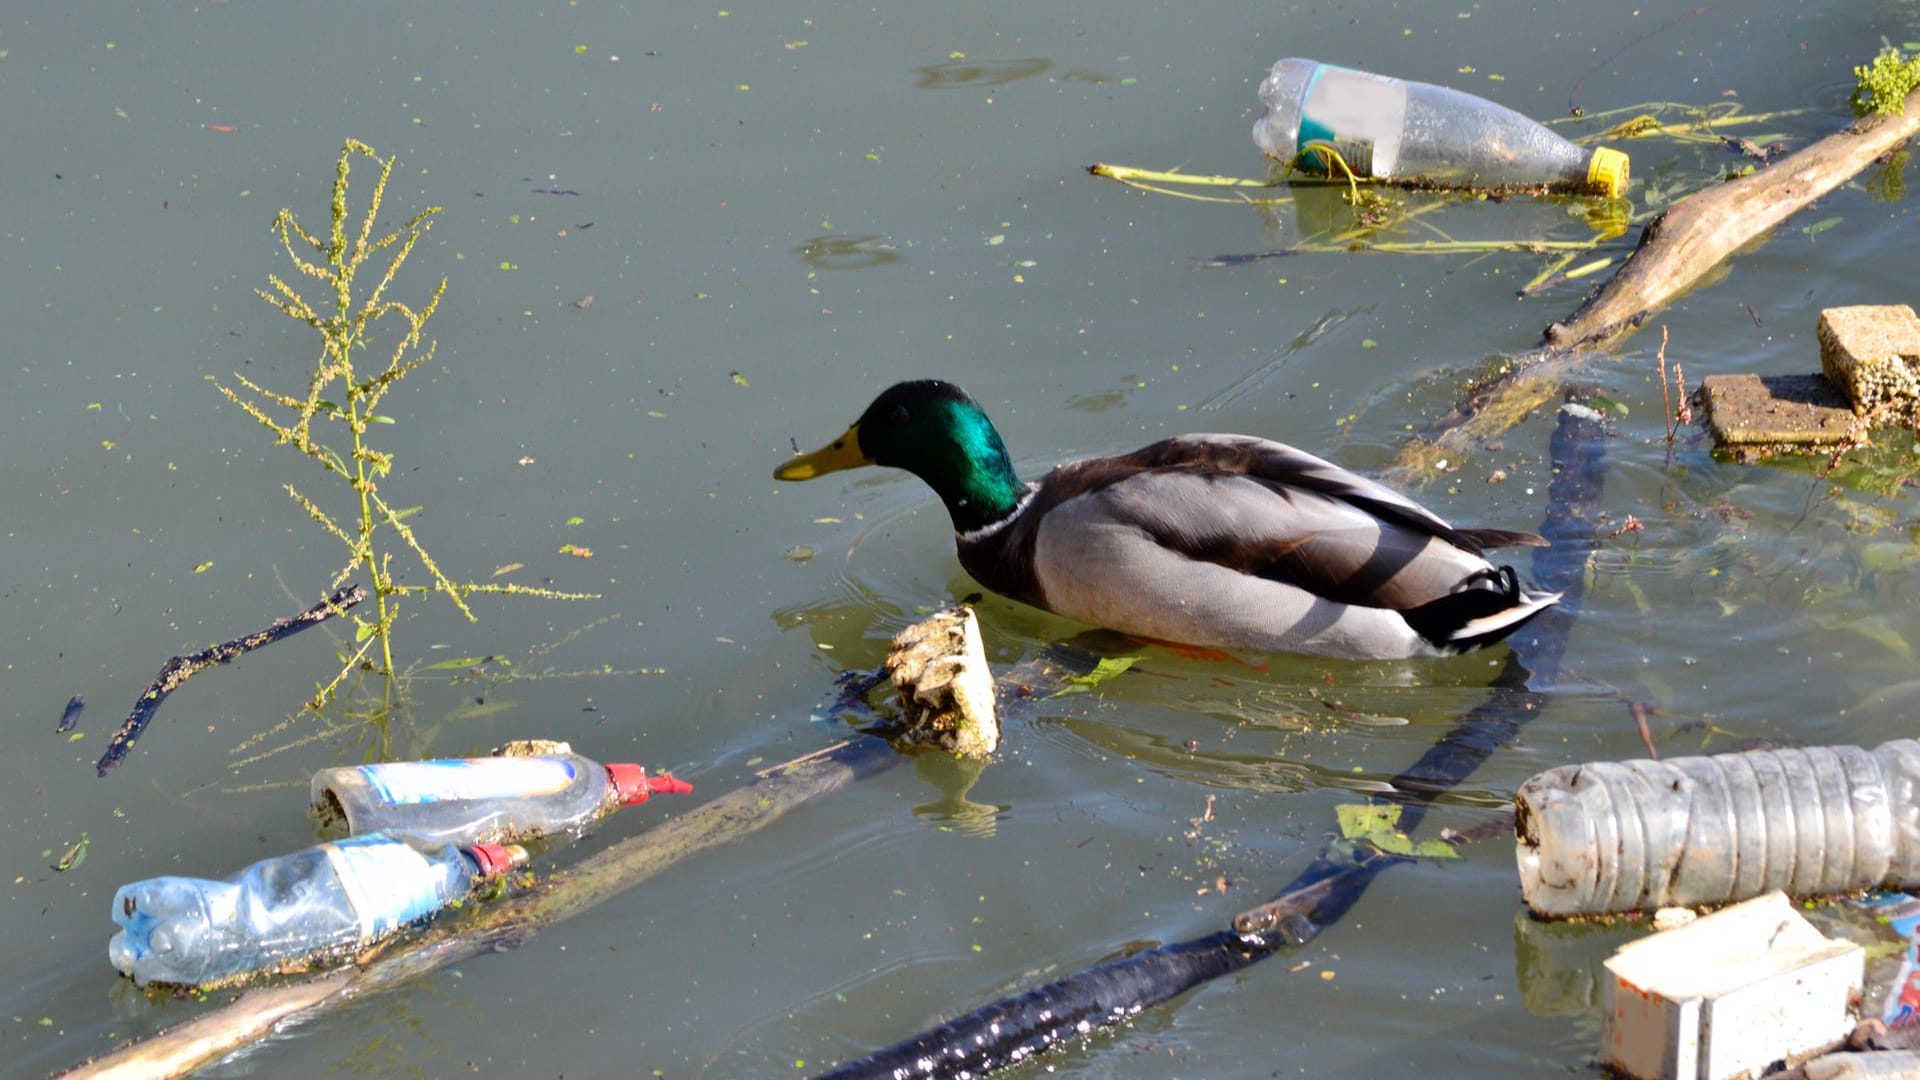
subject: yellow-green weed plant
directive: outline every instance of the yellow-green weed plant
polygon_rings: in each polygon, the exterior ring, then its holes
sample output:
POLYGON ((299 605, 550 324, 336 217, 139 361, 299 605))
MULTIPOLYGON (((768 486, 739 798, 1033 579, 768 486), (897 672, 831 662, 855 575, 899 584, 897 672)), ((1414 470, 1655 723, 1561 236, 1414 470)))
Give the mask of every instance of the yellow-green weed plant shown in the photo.
POLYGON ((477 621, 466 600, 475 593, 512 594, 571 600, 597 597, 509 583, 456 583, 444 574, 405 519, 412 511, 393 507, 379 487, 393 470, 393 454, 375 448, 366 436, 373 425, 395 423, 382 408, 389 389, 434 356, 434 342, 422 343, 422 332, 447 288, 444 276, 424 306, 417 308, 389 296, 389 286, 443 207, 422 209, 393 231, 375 239, 374 228, 397 157, 382 158, 368 145, 349 138, 339 155, 332 193, 330 230, 324 240, 312 234, 285 208, 272 223, 297 271, 332 287, 331 302, 316 306, 279 275, 269 274, 270 289, 255 289, 270 306, 319 332, 323 343, 302 396, 274 392, 236 373, 232 378, 251 398, 211 378, 219 392, 276 436, 276 444, 291 447, 346 482, 356 497, 358 514, 344 523, 290 483, 282 486, 310 518, 345 545, 350 555, 329 588, 337 588, 363 566, 371 575, 377 611, 372 619, 356 616, 355 649, 331 681, 322 685, 308 707, 319 708, 356 667, 393 675, 392 633, 402 598, 440 593, 471 621, 477 621), (357 158, 367 158, 381 167, 362 219, 355 226, 348 201, 350 171, 357 158), (391 564, 399 546, 410 550, 431 577, 432 585, 405 585, 395 580, 391 564), (355 286, 370 259, 391 250, 377 283, 361 296, 355 286), (374 350, 373 333, 382 320, 399 334, 383 364, 374 350), (322 438, 330 431, 340 434, 338 447, 322 438), (316 427, 315 420, 339 425, 316 427), (378 663, 369 656, 377 645, 378 663))
POLYGON ((1896 115, 1903 111, 1906 98, 1920 85, 1920 52, 1909 53, 1883 40, 1883 48, 1869 64, 1853 67, 1858 82, 1850 98, 1850 104, 1856 117, 1865 117, 1871 114, 1896 115))

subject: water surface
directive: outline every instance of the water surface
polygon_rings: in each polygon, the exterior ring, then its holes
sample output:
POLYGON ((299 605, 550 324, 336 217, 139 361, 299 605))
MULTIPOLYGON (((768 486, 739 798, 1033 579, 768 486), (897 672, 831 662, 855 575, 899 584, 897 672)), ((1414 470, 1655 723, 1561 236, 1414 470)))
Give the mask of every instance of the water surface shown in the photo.
MULTIPOLYGON (((878 664, 888 636, 930 607, 969 594, 939 505, 910 477, 877 471, 781 486, 768 473, 792 450, 834 435, 898 377, 949 377, 986 402, 1024 471, 1193 429, 1282 437, 1359 469, 1379 468, 1495 355, 1524 349, 1580 299, 1575 287, 1515 300, 1540 258, 1325 255, 1202 269, 1212 256, 1274 250, 1296 237, 1296 215, 1146 196, 1084 175, 1093 160, 1250 174, 1254 86, 1273 59, 1295 53, 1463 87, 1543 118, 1655 101, 1811 111, 1743 132, 1807 142, 1845 123, 1850 70, 1888 39, 1920 39, 1913 5, 1746 0, 1687 17, 1551 6, 1000 4, 776 8, 434 1, 412 4, 11 6, 0 17, 0 90, 11 103, 0 268, 9 332, 0 445, 0 638, 14 751, 4 757, 0 964, 14 1075, 43 1074, 194 1014, 196 1005, 139 993, 105 963, 108 900, 121 882, 168 872, 218 875, 309 842, 305 778, 382 743, 341 714, 273 730, 328 672, 334 647, 316 631, 193 680, 113 777, 95 781, 91 763, 159 663, 290 614, 322 595, 343 557, 281 488, 338 494, 209 387, 207 376, 299 390, 316 342, 252 294, 286 263, 266 225, 283 206, 322 224, 335 152, 351 136, 399 157, 388 212, 447 207, 394 288, 417 303, 446 275, 434 360, 397 389, 378 437, 400 464, 384 487, 448 572, 601 594, 591 603, 482 599, 474 625, 438 601, 406 611, 401 662, 496 655, 549 678, 485 687, 422 676, 383 744, 395 756, 475 753, 511 737, 559 737, 592 756, 672 769, 712 796, 845 733, 822 713, 838 674, 878 664), (78 742, 53 731, 71 694, 87 697, 78 742), (84 835, 87 860, 62 873, 49 866, 84 835)), ((1332 834, 1335 807, 1396 772, 1482 697, 1500 653, 1426 663, 1204 662, 1151 651, 1128 678, 1012 716, 1001 758, 972 781, 938 761, 890 771, 501 954, 300 1027, 213 1074, 805 1075, 1039 979, 1147 944, 1207 934, 1287 880, 1332 834)), ((1692 430, 1666 445, 1652 328, 1588 370, 1615 402, 1603 536, 1632 516, 1645 526, 1602 543, 1554 705, 1470 781, 1428 827, 1475 825, 1541 767, 1643 753, 1628 703, 1652 704, 1663 754, 1720 749, 1744 738, 1867 743, 1910 733, 1915 599, 1912 495, 1714 458, 1692 430)), ((1083 1076, 1492 1075, 1586 1070, 1598 1045, 1590 970, 1624 932, 1543 930, 1524 921, 1508 847, 1496 840, 1453 862, 1395 869, 1318 942, 1048 1060, 1083 1076)), ((1658 316, 1687 375, 1814 370, 1816 313, 1827 304, 1910 302, 1911 203, 1853 183, 1658 316)), ((1453 521, 1527 529, 1543 514, 1550 415, 1538 415, 1418 494, 1453 521)), ((1589 236, 1577 204, 1453 205, 1434 218, 1457 236, 1589 236)), ((1633 144, 1635 195, 1702 184, 1740 161, 1715 149, 1633 144)), ((1083 628, 989 597, 979 607, 996 662, 1012 662, 1083 628)), ((677 808, 663 800, 609 820, 581 850, 635 834, 677 808)))

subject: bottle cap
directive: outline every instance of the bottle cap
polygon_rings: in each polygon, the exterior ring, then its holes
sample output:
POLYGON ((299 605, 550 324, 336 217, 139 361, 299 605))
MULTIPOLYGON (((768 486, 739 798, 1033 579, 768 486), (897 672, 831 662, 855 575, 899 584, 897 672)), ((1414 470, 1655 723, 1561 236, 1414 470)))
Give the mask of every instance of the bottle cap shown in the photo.
POLYGON ((645 769, 636 763, 607 764, 606 768, 613 785, 618 804, 624 806, 635 805, 647 801, 651 793, 645 769))
POLYGON ((526 849, 519 845, 480 844, 467 849, 469 855, 476 865, 479 875, 483 877, 499 876, 526 862, 528 857, 526 849))
POLYGON ((693 785, 670 776, 648 776, 644 768, 636 764, 611 764, 606 767, 613 784, 618 805, 625 806, 646 802, 652 794, 679 794, 690 793, 693 785))
POLYGON ((1628 185, 1629 175, 1629 158, 1625 153, 1604 147, 1594 149, 1589 165, 1588 180, 1589 186, 1611 198, 1619 198, 1623 196, 1628 185))

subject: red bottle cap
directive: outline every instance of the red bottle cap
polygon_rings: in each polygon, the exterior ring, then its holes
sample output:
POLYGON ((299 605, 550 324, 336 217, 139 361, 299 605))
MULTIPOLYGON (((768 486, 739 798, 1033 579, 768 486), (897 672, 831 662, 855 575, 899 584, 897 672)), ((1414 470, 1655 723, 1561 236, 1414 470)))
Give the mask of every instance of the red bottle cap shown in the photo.
POLYGON ((646 802, 653 793, 682 794, 692 792, 692 785, 669 776, 659 776, 649 777, 642 766, 635 764, 611 764, 606 766, 620 806, 627 806, 646 802))
POLYGON ((526 848, 517 845, 480 844, 467 849, 467 853, 476 865, 478 874, 483 877, 495 877, 506 873, 527 859, 526 848))
POLYGON ((638 764, 622 763, 605 766, 613 784, 619 805, 624 806, 633 805, 647 801, 651 793, 644 768, 638 764))

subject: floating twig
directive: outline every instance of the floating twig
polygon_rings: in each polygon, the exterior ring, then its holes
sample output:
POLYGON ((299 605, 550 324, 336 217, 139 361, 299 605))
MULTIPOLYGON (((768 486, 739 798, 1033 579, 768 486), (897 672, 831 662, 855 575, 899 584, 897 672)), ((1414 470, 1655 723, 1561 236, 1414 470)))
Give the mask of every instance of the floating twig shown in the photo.
POLYGON ((276 620, 272 625, 254 633, 230 640, 189 656, 176 656, 168 660, 141 694, 129 716, 113 737, 97 765, 97 775, 103 777, 124 759, 166 698, 188 678, 206 668, 229 662, 243 654, 286 637, 338 615, 366 599, 366 592, 358 585, 351 585, 338 590, 321 602, 290 618, 276 620))
POLYGON ((1111 179, 1130 187, 1149 192, 1200 201, 1244 205, 1277 205, 1292 202, 1292 196, 1256 197, 1237 191, 1230 197, 1197 194, 1166 186, 1170 184, 1210 187, 1273 189, 1280 186, 1279 181, 1266 181, 1215 175, 1190 174, 1097 163, 1086 168, 1090 174, 1111 179))
POLYGON ((1661 343, 1657 355, 1658 368, 1663 397, 1663 409, 1666 427, 1666 441, 1671 446, 1675 433, 1674 416, 1667 379, 1665 353, 1669 338, 1668 328, 1664 323, 1661 328, 1662 334, 1661 343))
POLYGON ((1280 186, 1278 182, 1231 177, 1217 174, 1191 174, 1173 170, 1152 170, 1120 165, 1097 163, 1086 167, 1090 174, 1109 178, 1127 184, 1138 182, 1161 183, 1176 183, 1197 186, 1272 188, 1280 186))

